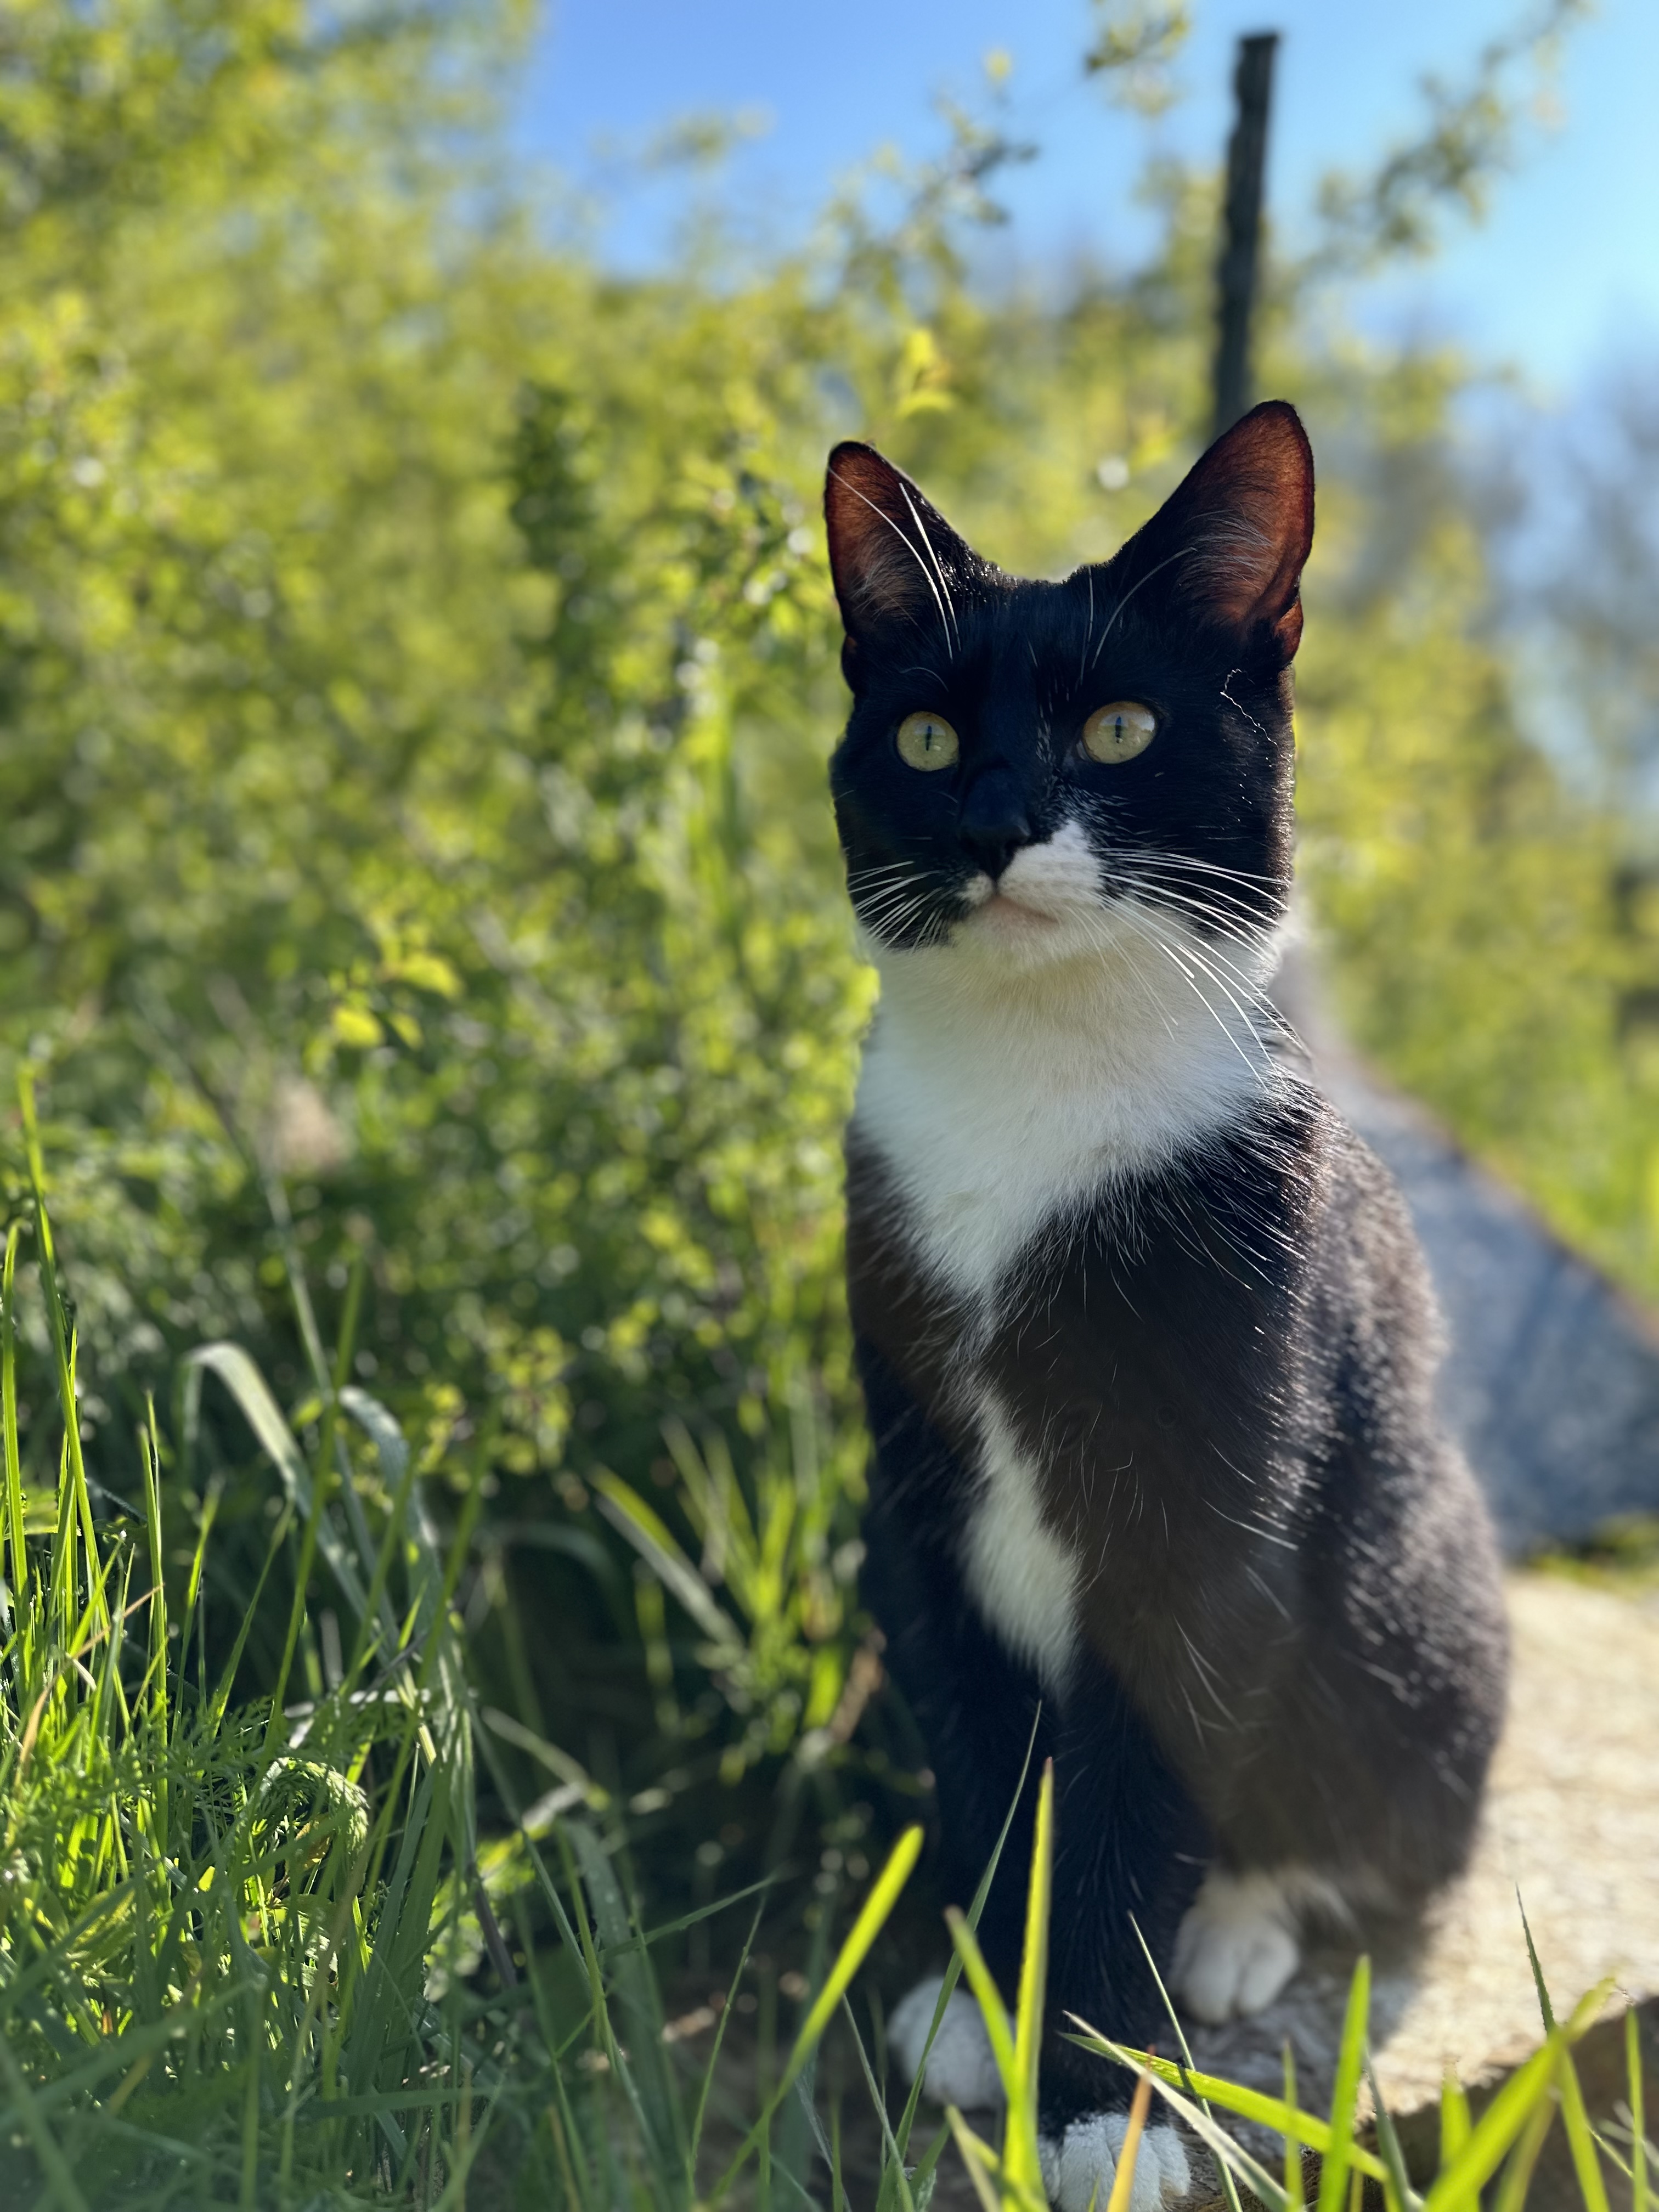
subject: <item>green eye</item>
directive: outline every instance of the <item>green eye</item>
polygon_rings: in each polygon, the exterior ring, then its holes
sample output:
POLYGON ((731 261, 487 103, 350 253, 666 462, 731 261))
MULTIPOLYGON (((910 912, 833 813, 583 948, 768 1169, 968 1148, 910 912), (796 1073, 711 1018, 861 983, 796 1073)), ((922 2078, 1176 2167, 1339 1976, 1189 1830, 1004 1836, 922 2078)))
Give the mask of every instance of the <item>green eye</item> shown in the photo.
POLYGON ((940 715, 922 712, 908 714, 898 726, 895 740, 901 758, 913 769, 924 771, 939 770, 953 764, 959 756, 959 740, 953 726, 940 715))
POLYGON ((1157 732, 1157 717, 1146 705, 1132 702, 1115 702, 1095 710, 1085 722, 1081 741, 1087 757, 1102 764, 1117 764, 1131 759, 1145 750, 1157 732))

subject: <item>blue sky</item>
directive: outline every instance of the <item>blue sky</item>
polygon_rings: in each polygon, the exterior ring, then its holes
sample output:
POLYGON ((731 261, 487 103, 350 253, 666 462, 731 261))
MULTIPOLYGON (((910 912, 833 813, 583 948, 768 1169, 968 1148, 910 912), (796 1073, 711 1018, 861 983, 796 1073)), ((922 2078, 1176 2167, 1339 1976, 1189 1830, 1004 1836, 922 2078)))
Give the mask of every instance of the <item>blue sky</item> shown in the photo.
MULTIPOLYGON (((1054 265, 1082 245, 1113 261, 1133 262, 1147 234, 1130 191, 1149 146, 1214 160, 1225 138, 1232 41, 1243 30, 1282 31, 1269 184, 1274 219, 1293 240, 1326 168, 1372 161, 1421 114, 1416 87, 1425 70, 1461 79, 1483 41, 1516 20, 1524 0, 1194 0, 1194 29, 1177 72, 1186 97, 1152 125, 1106 108, 1077 66, 1091 25, 1085 0, 555 0, 519 94, 518 143, 579 182, 609 172, 600 148, 640 144, 667 121, 691 112, 749 112, 766 126, 735 155, 730 184, 746 210, 785 237, 803 226, 836 178, 885 142, 917 155, 939 143, 931 101, 940 90, 978 100, 988 51, 1011 54, 1010 123, 1042 151, 1004 191, 1014 222, 997 249, 1032 266, 1054 265)), ((1606 0, 1571 36, 1555 82, 1556 124, 1528 125, 1521 170, 1499 183, 1485 226, 1454 228, 1441 255, 1369 288, 1366 317, 1458 337, 1479 357, 1514 365, 1539 398, 1566 397, 1601 368, 1659 341, 1659 0, 1606 0)), ((613 258, 638 266, 665 250, 676 195, 664 188, 629 191, 605 236, 613 258)))

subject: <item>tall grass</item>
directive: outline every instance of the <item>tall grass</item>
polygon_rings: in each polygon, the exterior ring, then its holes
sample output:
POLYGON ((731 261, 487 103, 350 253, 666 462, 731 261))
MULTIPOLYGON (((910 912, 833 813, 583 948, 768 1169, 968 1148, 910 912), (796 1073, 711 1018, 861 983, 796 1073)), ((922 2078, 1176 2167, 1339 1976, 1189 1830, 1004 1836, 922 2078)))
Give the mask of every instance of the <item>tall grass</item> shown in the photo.
POLYGON ((273 1470, 279 1500, 254 1593, 229 1654, 210 1664, 203 1598, 213 1510, 199 1514, 179 1613, 168 1607, 168 1455, 152 1407, 132 1440, 143 1515, 100 1522, 81 1454, 78 1347, 54 1252, 32 1093, 21 1091, 33 1207, 6 1231, 0 1314, 5 1583, 0 1668, 0 2126, 21 2154, 0 2200, 95 2212, 112 2206, 393 2203, 444 2212, 467 2201, 664 2209, 727 2202, 789 2175, 773 2158, 775 2132, 918 1855, 920 1831, 903 1835, 837 1953, 823 1952, 804 2017, 753 2124, 738 2121, 716 2080, 720 2038, 701 2069, 676 2060, 651 1948, 684 1923, 645 1935, 618 1840, 571 1804, 480 1849, 473 1754, 495 1759, 477 1713, 453 1601, 477 1513, 480 1483, 466 1481, 447 1540, 440 1540, 409 1445, 387 1409, 349 1382, 359 1296, 352 1285, 332 1358, 325 1357, 297 1262, 290 1281, 313 1366, 309 1450, 244 1351, 217 1342, 191 1356, 183 1391, 187 1435, 209 1385, 227 1392, 273 1470), (49 1498, 25 1491, 18 1396, 19 1262, 29 1255, 56 1382, 57 1483, 49 1498), (258 1698, 238 1693, 251 1627, 287 1559, 293 1570, 274 1687, 258 1698), (331 1667, 312 1616, 326 1604, 346 1619, 331 1667), (738 2141, 712 2176, 708 2122, 738 2141), (504 1935, 480 1862, 514 1905, 504 1935), (551 1864, 529 1831, 551 1835, 551 1864))
MULTIPOLYGON (((348 1287, 337 1343, 325 1352, 297 1260, 289 1279, 312 1367, 304 1420, 290 1420, 245 1352, 209 1344, 187 1364, 177 1443, 149 1409, 132 1437, 136 1510, 98 1511, 81 1451, 79 1346, 54 1248, 32 1095, 22 1091, 31 1203, 6 1231, 0 1285, 0 2203, 84 2212, 167 2206, 299 2212, 327 2204, 612 2212, 819 2204, 849 2212, 838 2103, 825 2115, 815 2069, 832 2031, 871 2098, 881 2145, 870 2212, 925 2212, 951 2136, 991 2212, 1043 2212, 1036 2102, 1052 1869, 1053 1778, 1042 1779, 1024 1968, 1011 2021, 974 1936, 995 1857, 968 1913, 949 1916, 955 1956, 933 2026, 963 1973, 982 2010, 1007 2099, 1000 2141, 985 2141, 954 2111, 920 2138, 920 2087, 895 2112, 848 1998, 920 1853, 920 1830, 903 1832, 837 1947, 823 1916, 793 2037, 763 2003, 754 2045, 734 2055, 728 2034, 768 1899, 762 1895, 700 2062, 669 2026, 658 1963, 665 1946, 736 1899, 649 1929, 615 1805, 562 1749, 507 1716, 510 1733, 563 1781, 526 1814, 478 1710, 454 1601, 474 1533, 487 1437, 444 1468, 455 1506, 441 1536, 414 1453, 387 1410, 350 1382, 360 1285, 348 1287), (209 1389, 225 1394, 270 1468, 276 1504, 253 1594, 228 1651, 210 1645, 204 1593, 213 1533, 212 1500, 186 1520, 184 1456, 209 1389), (51 1405, 19 1409, 19 1310, 48 1354, 51 1405), (244 1682, 253 1622, 276 1611, 277 1660, 262 1695, 244 1682), (511 1832, 480 1838, 475 1755, 486 1764, 511 1832), (46 1438, 55 1484, 25 1483, 46 1438), (325 1607, 343 1622, 332 1641, 314 1632, 325 1607), (167 1577, 182 1537, 188 1571, 167 1577)), ((1559 2024, 1538 1976, 1545 2041, 1477 2118, 1449 2084, 1435 2175, 1409 2178, 1369 2067, 1367 1967, 1356 1970, 1333 2109, 1315 2116, 1286 2094, 1266 2097, 1125 2048, 1078 2021, 1077 2040, 1136 2077, 1133 2124, 1105 2212, 1127 2212, 1139 2138, 1155 2097, 1208 2148, 1236 2208, 1241 2186, 1271 2212, 1304 2212, 1305 2153, 1319 2162, 1318 2212, 1344 2212, 1355 2190, 1373 2185, 1393 2212, 1520 2211, 1548 2130, 1560 2118, 1586 2212, 1608 2212, 1607 2172, 1627 2178, 1632 2212, 1647 2212, 1650 2171, 1634 2021, 1628 2025, 1629 2104, 1616 2128, 1591 2124, 1572 2053, 1607 1993, 1595 1990, 1559 2024), (1281 2179, 1224 2132, 1221 2113, 1278 2133, 1285 2147, 1281 2179)), ((772 1616, 783 1534, 743 1522, 732 1485, 700 1462, 702 1523, 718 1531, 743 1626, 772 1616)), ((617 1486, 608 1500, 634 1547, 702 1610, 712 1650, 735 1666, 737 1635, 643 1501, 617 1486)))
POLYGON ((8 1639, 0 1656, 0 1797, 5 1807, 0 1899, 0 2077, 9 2131, 25 2139, 47 2192, 67 2212, 91 2204, 301 2202, 325 2183, 458 2203, 486 2129, 501 2069, 470 2039, 471 2007, 459 1980, 441 2006, 428 1996, 428 1962, 455 1935, 456 1871, 476 1865, 470 1714, 450 1602, 470 1529, 471 1498, 442 1554, 402 1436, 385 1409, 347 1383, 356 1303, 351 1298, 309 1458, 250 1359, 228 1343, 204 1346, 185 1380, 189 1404, 211 1376, 241 1410, 281 1486, 258 1589, 230 1654, 211 1672, 202 1606, 211 1512, 202 1516, 179 1619, 170 1617, 164 1565, 172 1534, 155 1411, 133 1438, 144 1517, 99 1526, 81 1456, 76 1343, 56 1266, 32 1097, 21 1096, 34 1209, 7 1232, 2 1298, 8 1639), (28 1231, 55 1370, 61 1443, 50 1525, 33 1538, 21 1471, 17 1391, 18 1261, 28 1231), (298 1563, 274 1695, 250 1703, 235 1694, 248 1634, 272 1568, 296 1545, 298 1563), (349 1652, 320 1695, 284 1705, 321 1565, 349 1624, 349 1652), (372 1528, 355 1477, 360 1456, 375 1462, 388 1507, 372 1528))

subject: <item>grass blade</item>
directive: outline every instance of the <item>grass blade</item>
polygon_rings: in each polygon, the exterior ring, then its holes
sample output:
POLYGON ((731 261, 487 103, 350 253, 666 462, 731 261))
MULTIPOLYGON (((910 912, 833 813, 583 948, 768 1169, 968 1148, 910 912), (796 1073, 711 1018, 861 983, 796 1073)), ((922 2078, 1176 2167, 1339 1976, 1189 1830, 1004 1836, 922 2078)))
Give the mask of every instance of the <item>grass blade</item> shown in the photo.
POLYGON ((920 1826, 913 1826, 902 1834, 843 1943, 826 1979, 797 2036, 779 2087, 778 2096, 793 2081, 817 2044, 894 1906, 920 1856, 923 1838, 920 1826))
POLYGON ((923 1839, 921 1827, 914 1825, 902 1834, 836 1956, 829 1974, 798 2034, 782 2072, 756 2123, 713 2193, 716 2202, 726 2193, 751 2153, 763 2140, 780 2104, 811 2053, 896 1901, 919 1856, 923 1839))
MULTIPOLYGON (((77 1345, 65 1311, 57 1273, 55 1250, 46 1198, 45 1165, 39 1135, 32 1074, 26 1066, 18 1075, 18 1095, 25 1138, 25 1153, 36 1212, 37 1262, 49 1323, 56 1368, 70 1497, 86 1556, 88 1591, 98 1592, 99 1555, 83 1455, 76 1378, 77 1345)), ((106 1607, 99 1613, 102 1625, 108 1625, 106 1607)))
POLYGON ((1415 2212, 1420 2200, 1411 2188, 1398 2136, 1381 2091, 1368 2046, 1365 2054, 1365 2069, 1371 2093, 1379 2147, 1389 2178, 1384 2185, 1393 2212, 1415 2212))
POLYGON ((727 1990, 726 2001, 717 2021, 709 2058, 704 2069, 694 2115, 687 2160, 687 2179, 695 2194, 696 2171, 708 2105, 726 2032, 748 1961, 763 1919, 764 1905, 758 1906, 727 1990))
POLYGON ((1362 1955, 1356 1963, 1347 2000, 1333 2094, 1330 2146, 1322 2161, 1317 2212, 1342 2212, 1351 2162, 1354 2120, 1369 2017, 1370 1970, 1369 1956, 1362 1955))
POLYGON ((717 1602, 661 1519, 627 1484, 608 1471, 600 1471, 592 1479, 599 1510, 638 1553, 717 1649, 735 1656, 744 1650, 734 1623, 717 1602))
POLYGON ((1585 2212, 1610 2212, 1607 2190, 1583 2100, 1581 2084, 1570 2051, 1562 2049, 1558 2080, 1563 2118, 1585 2212))
MULTIPOLYGON (((925 2085, 927 2062, 951 2000, 962 1976, 962 1960, 953 1946, 916 2071, 896 2130, 899 2160, 907 2154, 915 2118, 925 2085)), ((1022 1799, 1042 1719, 1042 1705, 1038 1705, 1018 1778, 1000 1830, 967 1911, 966 1926, 975 1932, 1022 1799)), ((874 2212, 891 2212, 891 2189, 884 2177, 874 2212)), ((934 2161, 950 2136, 947 2129, 937 2136, 934 2161)))
POLYGON ((663 2014, 654 1971, 647 1951, 633 1938, 637 1933, 612 1860, 595 1831, 585 1820, 572 1819, 566 1824, 591 1903, 603 1958, 611 1974, 623 2022, 629 2066, 638 2089, 655 2162, 662 2170, 684 2171, 687 2157, 683 2117, 662 2039, 663 2014))
POLYGON ((978 2002, 1006 2100, 1012 2103, 1019 2093, 1019 2068, 1013 2031, 1000 1996, 974 1935, 962 1917, 953 1907, 946 1914, 947 1925, 974 1997, 978 2002))
POLYGON ((1559 2037, 1551 2039, 1505 2081, 1473 2129, 1462 2148, 1437 2179, 1425 2198, 1425 2212, 1448 2212, 1448 2208, 1473 2202, 1523 2130, 1539 2100, 1551 2094, 1559 2046, 1559 2037))
POLYGON ((0 1430, 3 1430, 3 1461, 11 1590, 14 1607, 21 1607, 27 1574, 17 1417, 14 1281, 21 1224, 12 1224, 7 1232, 0 1285, 0 1430))
POLYGON ((1518 1885, 1515 1892, 1544 2029, 1547 2034, 1554 2032, 1556 2022, 1518 1885))
POLYGON ((1626 2013, 1625 2033, 1628 2100, 1632 2134, 1632 2212, 1647 2212, 1649 2195, 1645 2133, 1644 2087, 1638 2018, 1634 2003, 1626 2013))
POLYGON ((956 2106, 947 2107, 946 2119, 983 2212, 1006 2212, 1006 2207, 1000 2209, 998 2197, 990 2177, 998 2172, 998 2163, 993 2152, 968 2126, 956 2106))
MULTIPOLYGON (((858 2030, 849 2002, 843 1996, 842 2008, 869 2094, 881 2129, 887 2160, 886 2174, 895 2177, 903 2212, 915 2212, 913 2195, 904 2169, 902 2156, 890 2125, 884 2100, 858 2030)), ((883 2191, 886 2193, 886 2179, 884 2176, 883 2191)))
POLYGON ((1045 2013, 1048 1954, 1052 1904, 1054 1771, 1052 1759, 1045 1761, 1040 1782, 1015 2027, 1013 2079, 1011 2082, 1003 2162, 1011 2180, 1041 2190, 1042 2179, 1037 2145, 1039 2072, 1045 2013))
POLYGON ((1270 2212, 1289 2212, 1289 2198, 1277 2180, 1218 2124, 1205 2104, 1176 2086, 1181 2071, 1106 2040, 1091 2029, 1079 2041, 1115 2058, 1145 2080, 1150 2080, 1153 2088, 1211 2150, 1218 2167, 1237 2175, 1270 2212))
MULTIPOLYGON (((191 1363, 216 1375, 229 1391, 259 1443, 276 1469, 295 1512, 310 1526, 313 1519, 313 1483, 304 1457, 258 1365, 241 1346, 223 1340, 200 1347, 188 1356, 191 1363)), ((319 1506, 315 1548, 321 1550, 331 1573, 360 1620, 365 1609, 367 1595, 346 1548, 324 1517, 319 1506)), ((326 1488, 320 1474, 316 1489, 326 1488)))
POLYGON ((1455 2076, 1449 2072, 1443 2081, 1440 2122, 1439 2165, 1442 2171, 1449 2166, 1468 2142, 1473 2128, 1468 2097, 1455 2076))
MULTIPOLYGON (((1284 2164, 1285 2195, 1291 2212, 1301 2212, 1305 2200, 1304 2160, 1301 2148, 1289 2131, 1282 2131, 1285 2146, 1284 2164)), ((1287 2108, 1295 2108, 1297 2087, 1295 2064, 1292 2047, 1287 2036, 1283 2045, 1282 2063, 1285 2088, 1284 2101, 1287 2108)))
MULTIPOLYGON (((1195 2078, 1190 2047, 1179 2016, 1137 1918, 1131 1915, 1131 1923, 1174 2033, 1188 2081, 1195 2078)), ((1243 2212, 1237 2185, 1231 2167, 1224 2163, 1220 2169, 1220 2179, 1230 2212, 1243 2212)), ((1199 2100, 1207 2117, 1211 2117, 1208 2106, 1200 2094, 1199 2100)))
POLYGON ((1128 2212, 1139 2152, 1151 2100, 1152 2081, 1144 2074, 1138 2082, 1133 2099, 1125 2136, 1120 2153, 1105 2212, 1128 2212))
POLYGON ((1522 2212, 1539 2154, 1553 2120, 1558 2104, 1553 2095, 1545 2095, 1534 2106, 1505 2166, 1504 2175, 1493 2207, 1493 2212, 1522 2212))
MULTIPOLYGON (((1174 2088, 1204 2107, 1212 2105, 1278 2133, 1324 2157, 1332 2141, 1329 2122, 1288 2105, 1285 2100, 1197 2071, 1188 2064, 1139 2052, 1115 2043, 1080 2022, 1073 2040, 1133 2071, 1152 2071, 1160 2084, 1174 2088)), ((1357 2143, 1351 2149, 1350 2164, 1368 2178, 1381 2183, 1387 2179, 1386 2168, 1378 2156, 1357 2143)))

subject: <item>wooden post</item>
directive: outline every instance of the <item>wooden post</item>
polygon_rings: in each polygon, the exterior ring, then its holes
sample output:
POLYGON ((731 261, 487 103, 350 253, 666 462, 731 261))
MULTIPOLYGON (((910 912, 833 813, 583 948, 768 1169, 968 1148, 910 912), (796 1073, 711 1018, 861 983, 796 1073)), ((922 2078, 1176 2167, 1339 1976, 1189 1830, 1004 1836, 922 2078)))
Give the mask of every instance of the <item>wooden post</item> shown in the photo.
POLYGON ((1214 376, 1214 436, 1220 436, 1250 405, 1250 326, 1257 281, 1265 167, 1273 71, 1279 33, 1263 33, 1239 40, 1235 74, 1236 118, 1229 146, 1223 239, 1217 267, 1218 326, 1214 376))

